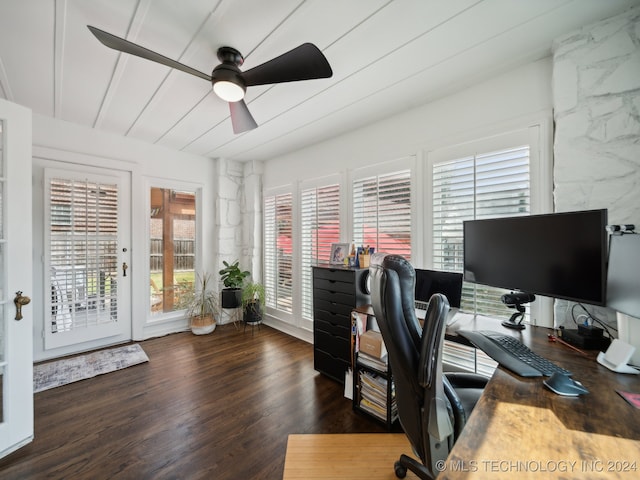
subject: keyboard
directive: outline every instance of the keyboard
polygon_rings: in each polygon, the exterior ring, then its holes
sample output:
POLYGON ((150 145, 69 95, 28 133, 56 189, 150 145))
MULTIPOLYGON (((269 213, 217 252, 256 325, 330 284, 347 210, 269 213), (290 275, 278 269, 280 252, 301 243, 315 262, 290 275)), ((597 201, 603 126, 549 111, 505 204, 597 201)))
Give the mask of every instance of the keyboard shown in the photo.
POLYGON ((571 376, 571 372, 536 354, 521 342, 511 336, 492 331, 477 331, 459 330, 458 333, 469 340, 471 343, 484 352, 502 366, 522 377, 529 377, 550 376, 556 372, 571 376))

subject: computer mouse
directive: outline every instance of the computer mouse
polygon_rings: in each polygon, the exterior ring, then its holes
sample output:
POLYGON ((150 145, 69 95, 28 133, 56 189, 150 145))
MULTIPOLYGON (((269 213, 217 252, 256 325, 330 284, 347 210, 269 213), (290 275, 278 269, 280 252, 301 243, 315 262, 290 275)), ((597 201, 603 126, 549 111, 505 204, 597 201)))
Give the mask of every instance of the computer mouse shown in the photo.
POLYGON ((543 381, 544 385, 557 394, 565 396, 576 396, 589 393, 589 391, 579 382, 573 379, 569 376, 563 373, 555 372, 547 379, 543 381))

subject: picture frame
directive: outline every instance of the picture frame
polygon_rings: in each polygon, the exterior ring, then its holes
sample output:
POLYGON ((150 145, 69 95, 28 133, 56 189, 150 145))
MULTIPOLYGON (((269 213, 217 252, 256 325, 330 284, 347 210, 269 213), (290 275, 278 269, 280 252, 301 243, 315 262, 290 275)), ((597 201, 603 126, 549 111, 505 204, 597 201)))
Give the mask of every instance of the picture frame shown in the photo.
POLYGON ((345 261, 349 254, 350 244, 348 243, 331 243, 330 260, 330 264, 339 265, 344 265, 345 261))

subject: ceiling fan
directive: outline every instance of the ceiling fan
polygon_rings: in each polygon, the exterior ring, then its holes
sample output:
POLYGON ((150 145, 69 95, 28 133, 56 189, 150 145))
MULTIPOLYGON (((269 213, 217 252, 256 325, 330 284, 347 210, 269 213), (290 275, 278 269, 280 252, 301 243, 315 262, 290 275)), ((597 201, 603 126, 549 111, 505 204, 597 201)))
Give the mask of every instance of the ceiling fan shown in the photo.
POLYGON ((238 134, 256 128, 257 125, 243 99, 247 87, 261 85, 332 77, 332 70, 326 58, 316 46, 310 43, 305 43, 283 54, 244 72, 239 69, 245 60, 240 52, 231 47, 222 47, 218 49, 217 56, 221 63, 215 67, 210 75, 204 73, 143 47, 92 26, 87 27, 101 43, 110 48, 162 64, 196 76, 212 82, 214 92, 222 99, 229 102, 230 114, 234 133, 238 134))

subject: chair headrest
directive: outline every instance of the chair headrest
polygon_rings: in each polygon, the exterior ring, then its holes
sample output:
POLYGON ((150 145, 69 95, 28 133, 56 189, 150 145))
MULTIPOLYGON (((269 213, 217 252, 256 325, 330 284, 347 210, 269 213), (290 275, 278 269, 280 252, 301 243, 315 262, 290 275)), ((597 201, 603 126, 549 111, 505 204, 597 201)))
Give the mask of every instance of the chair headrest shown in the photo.
POLYGON ((393 271, 397 275, 397 279, 399 291, 399 297, 404 317, 414 345, 419 345, 421 336, 421 327, 415 316, 415 270, 408 260, 400 255, 380 252, 373 254, 370 263, 370 271, 373 275, 374 270, 393 271))

